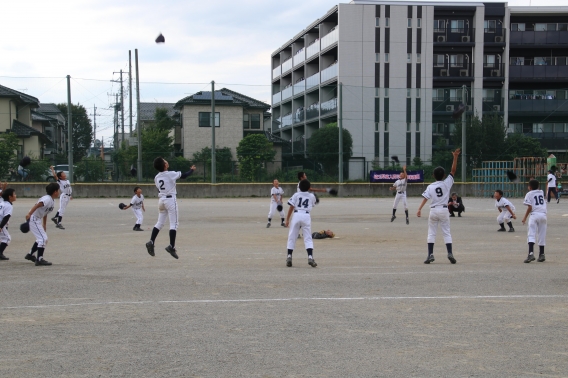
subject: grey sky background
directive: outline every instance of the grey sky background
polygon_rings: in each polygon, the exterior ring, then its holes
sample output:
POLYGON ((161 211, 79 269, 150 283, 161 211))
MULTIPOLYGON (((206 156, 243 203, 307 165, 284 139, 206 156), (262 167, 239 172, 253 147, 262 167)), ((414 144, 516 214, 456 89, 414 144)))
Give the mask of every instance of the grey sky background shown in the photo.
MULTIPOLYGON (((119 93, 119 84, 110 81, 119 79, 118 70, 128 71, 128 49, 132 50, 134 72, 134 49, 139 48, 141 102, 173 102, 201 90, 210 90, 210 80, 216 80, 218 89, 225 86, 270 104, 270 56, 272 52, 339 2, 335 0, 289 0, 285 1, 263 0, 168 0, 164 1, 136 0, 115 1, 107 0, 64 0, 48 1, 19 0, 3 8, 0 26, 0 84, 21 91, 38 98, 42 102, 66 102, 66 75, 71 75, 72 101, 81 103, 93 114, 93 105, 97 105, 97 138, 111 138, 113 131, 113 94, 119 93), (153 41, 161 31, 165 36, 166 44, 157 44, 153 41)), ((563 1, 549 0, 545 4, 532 0, 533 5, 563 5, 563 1)), ((510 1, 509 5, 529 5, 529 0, 510 1)))

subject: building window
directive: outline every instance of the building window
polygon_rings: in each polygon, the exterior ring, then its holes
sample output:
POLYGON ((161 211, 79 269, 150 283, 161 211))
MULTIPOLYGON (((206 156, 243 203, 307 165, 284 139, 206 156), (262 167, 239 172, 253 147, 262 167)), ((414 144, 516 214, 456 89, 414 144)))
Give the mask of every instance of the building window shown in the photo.
POLYGON ((511 133, 522 133, 523 131, 523 124, 521 123, 510 123, 509 125, 508 132, 511 133))
POLYGON ((413 19, 409 18, 407 20, 407 28, 411 28, 412 26, 412 20, 413 19))
POLYGON ((407 90, 406 97, 409 98, 411 97, 411 90, 409 87, 407 90))
POLYGON ((494 55, 484 55, 484 67, 489 67, 493 68, 496 67, 496 56, 494 55))
POLYGON ((551 57, 535 57, 534 60, 534 64, 535 66, 540 65, 550 65, 552 64, 552 60, 551 57))
POLYGON ((259 129, 261 128, 260 115, 261 114, 252 114, 251 117, 251 129, 259 129))
POLYGON ((380 53, 376 53, 375 62, 378 63, 380 62, 380 53))
POLYGON ((387 98, 389 97, 389 88, 384 88, 384 97, 387 98))
POLYGON ((445 20, 434 20, 434 32, 445 32, 445 20))
POLYGON ((412 61, 412 56, 409 52, 407 55, 407 63, 411 63, 412 61))
POLYGON ((376 27, 380 27, 380 19, 381 18, 377 17, 375 19, 375 25, 376 27))
POLYGON ((460 54, 458 55, 450 55, 450 66, 453 67, 463 67, 464 59, 464 55, 460 54))
POLYGON ((416 124, 416 130, 415 128, 416 132, 420 132, 420 124, 418 121, 416 124))
POLYGON ((455 102, 462 101, 462 89, 451 89, 449 90, 450 94, 450 101, 455 102))
POLYGON ((451 20, 451 28, 450 32, 455 33, 463 33, 464 31, 464 20, 451 20))
POLYGON ((444 89, 433 89, 432 91, 433 101, 444 101, 444 89))
POLYGON ((385 53, 385 63, 388 63, 389 61, 389 53, 385 53))
POLYGON ((511 31, 525 31, 525 23, 512 23, 511 26, 511 31))
POLYGON ((249 129, 250 126, 249 121, 249 116, 248 114, 244 114, 243 117, 243 128, 245 129, 249 129))
POLYGON ((375 122, 375 132, 379 132, 380 123, 379 122, 375 122))
POLYGON ((417 21, 417 28, 421 28, 421 18, 418 18, 417 21))
POLYGON ((510 65, 524 65, 524 57, 511 57, 510 60, 510 65))
POLYGON ((421 53, 417 53, 416 56, 416 62, 417 64, 421 63, 421 53))
POLYGON ((389 124, 388 122, 384 122, 384 132, 389 132, 389 124))
MULTIPOLYGON (((210 127, 211 123, 211 113, 209 112, 199 112, 199 127, 210 127)), ((216 111, 215 116, 215 127, 220 127, 220 113, 216 111)))
POLYGON ((380 88, 375 88, 375 97, 380 97, 380 88))
POLYGON ((495 33, 496 31, 496 20, 484 20, 484 32, 487 33, 495 33))
POLYGON ((407 132, 411 132, 411 123, 407 123, 407 132))
POLYGON ((389 28, 390 26, 390 18, 386 17, 388 18, 385 18, 385 27, 389 28))
POLYGON ((444 67, 445 65, 445 59, 444 55, 440 54, 436 54, 438 55, 434 55, 434 66, 437 67, 444 67))
POLYGON ((493 89, 483 89, 483 101, 486 102, 494 102, 495 96, 495 90, 493 89))
POLYGON ((420 88, 416 88, 416 97, 419 98, 421 97, 420 88))

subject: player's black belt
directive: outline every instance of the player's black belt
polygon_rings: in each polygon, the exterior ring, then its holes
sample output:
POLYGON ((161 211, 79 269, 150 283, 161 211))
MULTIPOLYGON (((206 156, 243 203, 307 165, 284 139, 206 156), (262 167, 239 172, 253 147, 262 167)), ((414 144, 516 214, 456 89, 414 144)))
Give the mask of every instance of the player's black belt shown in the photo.
POLYGON ((172 195, 168 195, 164 198, 172 198, 172 195))
MULTIPOLYGON (((302 211, 300 212, 303 212, 307 214, 309 214, 309 211, 300 210, 302 211)), ((294 210, 294 213, 298 213, 300 211, 298 210, 294 210)))
POLYGON ((402 191, 404 192, 398 192, 398 194, 404 194, 406 192, 402 191))
POLYGON ((435 206, 431 206, 431 208, 442 207, 442 208, 446 208, 449 206, 445 205, 439 205, 435 206))

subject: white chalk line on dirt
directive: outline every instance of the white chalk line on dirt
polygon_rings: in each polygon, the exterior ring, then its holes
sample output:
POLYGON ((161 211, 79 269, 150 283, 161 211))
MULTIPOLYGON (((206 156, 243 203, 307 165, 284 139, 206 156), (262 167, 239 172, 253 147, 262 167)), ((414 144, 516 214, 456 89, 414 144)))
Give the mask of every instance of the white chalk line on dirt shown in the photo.
POLYGON ((374 301, 389 300, 393 301, 414 300, 481 300, 504 299, 568 299, 568 295, 484 295, 470 296, 465 295, 461 296, 399 296, 367 297, 317 297, 311 298, 307 297, 285 298, 262 298, 240 299, 217 299, 173 300, 145 301, 113 301, 103 302, 81 303, 42 305, 32 305, 1 307, 0 310, 31 309, 42 309, 87 306, 135 305, 158 304, 204 304, 247 303, 272 302, 321 301, 345 302, 350 301, 374 301))

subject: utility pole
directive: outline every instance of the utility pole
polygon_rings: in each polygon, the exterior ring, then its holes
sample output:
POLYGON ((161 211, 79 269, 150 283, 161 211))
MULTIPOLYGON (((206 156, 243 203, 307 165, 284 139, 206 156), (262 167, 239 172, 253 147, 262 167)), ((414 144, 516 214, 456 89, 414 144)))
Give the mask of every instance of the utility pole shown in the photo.
POLYGON ((73 177, 73 156, 72 133, 72 109, 71 96, 70 75, 67 75, 67 96, 68 116, 67 120, 68 134, 68 155, 69 175, 68 179, 70 182, 74 182, 73 177))
POLYGON ((115 94, 115 104, 114 108, 115 112, 114 117, 114 147, 115 151, 117 151, 119 146, 118 139, 118 130, 119 126, 118 117, 118 94, 115 94))
POLYGON ((124 95, 123 76, 123 72, 121 68, 120 73, 120 80, 121 86, 120 90, 121 98, 120 106, 121 112, 121 127, 122 143, 124 143, 125 136, 124 133, 124 95))
MULTIPOLYGON (((466 134, 466 111, 464 111, 462 115, 462 121, 461 119, 462 127, 462 152, 461 150, 462 158, 462 182, 465 183, 467 179, 466 164, 466 139, 467 141, 466 134)), ((467 102, 466 87, 464 84, 462 87, 462 101, 467 110, 467 102)))
POLYGON ((142 144, 141 135, 140 112, 140 102, 139 79, 138 54, 138 49, 135 49, 135 59, 136 81, 136 90, 137 112, 137 125, 138 151, 137 169, 138 177, 138 181, 141 182, 142 180, 142 144))
POLYGON ((216 183, 216 158, 215 135, 215 123, 216 119, 215 114, 215 83, 213 80, 211 83, 212 88, 211 93, 211 115, 212 137, 212 141, 211 156, 212 160, 211 165, 211 183, 214 184, 216 183))
POLYGON ((339 133, 339 183, 343 183, 343 136, 342 113, 342 83, 339 83, 339 115, 338 119, 339 133))
POLYGON ((129 50, 129 134, 131 138, 132 136, 133 129, 132 116, 132 73, 131 54, 131 50, 129 50))

